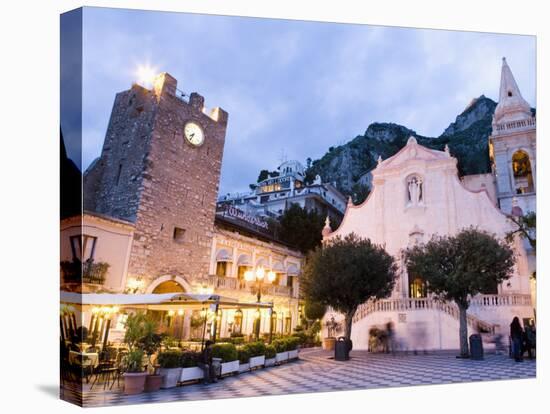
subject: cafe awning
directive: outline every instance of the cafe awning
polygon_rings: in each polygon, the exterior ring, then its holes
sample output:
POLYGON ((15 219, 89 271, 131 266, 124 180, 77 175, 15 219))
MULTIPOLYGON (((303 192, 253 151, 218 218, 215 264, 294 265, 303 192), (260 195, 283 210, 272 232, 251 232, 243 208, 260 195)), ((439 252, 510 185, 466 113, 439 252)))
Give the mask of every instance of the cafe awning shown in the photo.
POLYGON ((242 302, 237 299, 227 297, 213 294, 172 293, 154 294, 121 294, 99 293, 84 293, 68 292, 62 291, 60 299, 61 303, 81 306, 84 311, 87 308, 102 306, 114 306, 130 308, 141 308, 155 310, 166 310, 186 308, 191 309, 201 309, 211 305, 217 305, 223 309, 272 308, 273 304, 269 302, 242 302))

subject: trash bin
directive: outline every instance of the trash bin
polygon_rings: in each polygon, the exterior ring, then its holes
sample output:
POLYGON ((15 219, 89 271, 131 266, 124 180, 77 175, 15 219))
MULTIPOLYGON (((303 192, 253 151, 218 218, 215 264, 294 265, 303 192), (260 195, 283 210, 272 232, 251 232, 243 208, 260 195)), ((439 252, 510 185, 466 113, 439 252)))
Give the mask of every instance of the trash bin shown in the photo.
POLYGON ((484 354, 481 335, 477 334, 472 334, 469 338, 470 351, 470 355, 471 359, 478 360, 482 360, 484 356, 483 354, 484 354))
POLYGON ((344 337, 339 337, 336 342, 335 345, 335 357, 334 357, 336 361, 344 361, 349 360, 349 353, 352 347, 352 343, 351 340, 348 340, 344 337))
POLYGON ((220 358, 212 358, 212 359, 211 380, 215 382, 216 382, 219 377, 221 377, 221 367, 222 359, 220 358))

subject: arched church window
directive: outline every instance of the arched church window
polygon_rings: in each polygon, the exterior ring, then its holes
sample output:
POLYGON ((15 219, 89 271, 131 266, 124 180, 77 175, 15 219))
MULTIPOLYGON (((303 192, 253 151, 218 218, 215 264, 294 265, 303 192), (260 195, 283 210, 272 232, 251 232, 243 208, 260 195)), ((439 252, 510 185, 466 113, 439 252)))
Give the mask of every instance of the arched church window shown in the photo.
POLYGON ((424 201, 424 193, 423 182, 421 178, 417 175, 413 175, 408 177, 406 182, 407 188, 406 187, 407 193, 407 206, 413 206, 422 205, 424 201))
POLYGON ((508 97, 512 97, 512 92, 510 91, 508 91, 508 97))
POLYGON ((530 160, 528 155, 526 152, 519 150, 513 154, 512 159, 512 164, 516 194, 521 194, 534 192, 534 188, 532 172, 530 160))
POLYGON ((425 298, 427 295, 427 288, 426 281, 421 276, 409 273, 409 298, 425 298))

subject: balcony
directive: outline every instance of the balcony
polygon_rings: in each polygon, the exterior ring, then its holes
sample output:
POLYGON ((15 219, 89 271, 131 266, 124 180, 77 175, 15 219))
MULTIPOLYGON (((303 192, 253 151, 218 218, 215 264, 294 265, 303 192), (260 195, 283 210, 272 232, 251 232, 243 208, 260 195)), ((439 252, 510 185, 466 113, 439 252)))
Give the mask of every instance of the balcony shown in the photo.
MULTIPOLYGON (((217 289, 223 289, 234 290, 256 294, 256 287, 254 282, 249 282, 232 277, 227 277, 214 275, 210 275, 205 278, 198 279, 197 282, 207 287, 211 287, 217 289)), ((267 295, 290 297, 296 298, 298 297, 297 292, 295 292, 293 288, 287 286, 275 285, 264 283, 262 287, 262 294, 267 295)))
POLYGON ((83 263, 76 259, 70 262, 69 261, 61 262, 61 269, 64 283, 85 283, 90 284, 103 285, 105 281, 107 272, 110 265, 108 263, 100 262, 95 262, 92 260, 88 260, 83 263))

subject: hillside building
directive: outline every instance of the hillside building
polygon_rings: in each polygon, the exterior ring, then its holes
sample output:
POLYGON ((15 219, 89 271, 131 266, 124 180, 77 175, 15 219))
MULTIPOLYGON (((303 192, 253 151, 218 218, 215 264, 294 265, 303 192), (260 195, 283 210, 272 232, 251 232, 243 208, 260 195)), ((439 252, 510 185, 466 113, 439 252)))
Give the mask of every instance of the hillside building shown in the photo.
POLYGON ((281 216, 293 203, 309 211, 315 210, 324 216, 328 216, 334 219, 340 219, 345 211, 347 201, 345 196, 330 183, 323 183, 318 175, 310 185, 305 182, 305 169, 299 161, 286 161, 277 168, 278 175, 274 177, 269 177, 257 183, 254 190, 244 193, 225 194, 218 197, 218 209, 222 209, 226 206, 234 206, 249 214, 261 217, 269 217, 276 218, 281 216))

